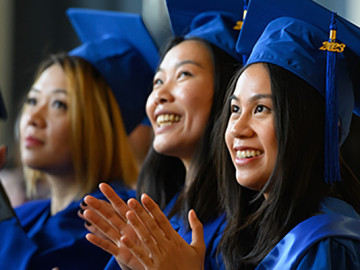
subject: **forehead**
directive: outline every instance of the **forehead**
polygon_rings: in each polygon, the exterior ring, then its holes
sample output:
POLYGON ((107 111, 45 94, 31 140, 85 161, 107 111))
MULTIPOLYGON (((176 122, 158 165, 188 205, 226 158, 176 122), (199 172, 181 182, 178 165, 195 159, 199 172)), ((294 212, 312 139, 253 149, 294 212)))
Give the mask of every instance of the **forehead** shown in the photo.
POLYGON ((42 92, 44 91, 48 91, 56 89, 66 89, 66 78, 65 73, 61 66, 57 64, 54 64, 45 69, 40 75, 33 85, 32 89, 35 89, 42 92))
POLYGON ((166 54, 159 68, 170 67, 176 65, 180 62, 188 60, 191 60, 201 64, 206 68, 212 68, 213 64, 211 54, 208 48, 205 44, 200 41, 194 40, 186 40, 170 49, 166 54))
POLYGON ((251 96, 257 94, 271 94, 271 83, 269 74, 267 70, 263 64, 257 63, 258 64, 253 64, 247 67, 242 73, 236 82, 236 86, 234 90, 234 95, 239 96, 243 96, 247 95, 251 96))

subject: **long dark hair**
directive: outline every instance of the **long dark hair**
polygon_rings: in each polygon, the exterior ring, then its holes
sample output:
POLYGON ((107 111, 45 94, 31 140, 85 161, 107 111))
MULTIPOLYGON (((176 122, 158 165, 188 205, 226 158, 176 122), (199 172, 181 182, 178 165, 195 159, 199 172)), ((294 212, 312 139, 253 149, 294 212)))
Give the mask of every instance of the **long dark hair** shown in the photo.
MULTIPOLYGON (((178 199, 169 216, 170 217, 176 214, 180 214, 187 223, 187 212, 191 209, 195 210, 200 220, 204 223, 218 216, 222 211, 217 193, 217 185, 216 172, 214 164, 214 149, 209 145, 212 145, 214 130, 214 125, 220 115, 224 102, 224 98, 230 80, 240 63, 222 50, 208 42, 197 38, 193 38, 190 40, 197 40, 205 45, 211 54, 214 66, 214 91, 213 102, 207 125, 203 135, 192 159, 188 174, 181 160, 175 157, 171 157, 160 154, 151 148, 144 162, 139 176, 137 190, 138 197, 145 192, 151 196, 160 206, 163 209, 169 202, 175 194, 180 193, 178 199), (191 184, 186 190, 182 188, 187 178, 191 184)), ((167 45, 164 55, 172 48, 185 40, 184 38, 176 38, 167 45)))
MULTIPOLYGON (((221 249, 227 269, 253 269, 279 241, 288 232, 300 222, 313 215, 318 211, 320 201, 326 196, 332 196, 340 198, 351 204, 359 211, 360 185, 358 180, 347 170, 342 175, 342 182, 331 186, 326 184, 323 178, 324 150, 324 117, 325 105, 324 98, 311 86, 306 82, 290 72, 276 65, 264 63, 270 77, 278 151, 276 163, 274 170, 263 189, 259 193, 240 186, 235 179, 235 170, 223 139, 230 113, 228 104, 224 108, 219 126, 219 132, 221 139, 221 152, 217 158, 220 177, 220 193, 226 209, 228 223, 220 244, 221 249), (265 190, 269 193, 266 201, 262 195, 265 190)), ((246 68, 242 68, 234 77, 238 78, 246 68)), ((235 79, 230 88, 234 90, 236 81, 235 79)), ((346 168, 342 162, 342 169, 346 168)))

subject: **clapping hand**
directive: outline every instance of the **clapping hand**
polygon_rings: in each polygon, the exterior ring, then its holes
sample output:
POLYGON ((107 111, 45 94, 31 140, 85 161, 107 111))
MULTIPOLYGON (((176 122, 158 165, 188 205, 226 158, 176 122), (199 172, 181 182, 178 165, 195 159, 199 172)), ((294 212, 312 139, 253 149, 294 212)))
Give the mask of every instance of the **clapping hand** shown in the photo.
POLYGON ((129 209, 127 205, 115 192, 108 184, 103 183, 99 186, 101 191, 111 203, 101 200, 89 195, 84 198, 84 203, 81 204, 82 211, 78 212, 80 217, 86 220, 85 227, 91 232, 86 235, 87 240, 113 255, 123 270, 128 269, 144 269, 142 265, 120 241, 121 236, 124 234, 136 244, 139 240, 135 232, 128 223, 126 217, 126 213, 129 209))
POLYGON ((143 206, 133 198, 128 201, 128 205, 131 210, 127 211, 126 216, 141 242, 141 244, 133 241, 133 238, 124 233, 121 239, 121 243, 125 245, 131 252, 143 265, 145 269, 203 269, 206 249, 203 236, 203 227, 193 210, 190 211, 188 217, 192 233, 192 242, 190 245, 174 230, 166 217, 155 202, 148 196, 144 194, 141 199, 143 206))

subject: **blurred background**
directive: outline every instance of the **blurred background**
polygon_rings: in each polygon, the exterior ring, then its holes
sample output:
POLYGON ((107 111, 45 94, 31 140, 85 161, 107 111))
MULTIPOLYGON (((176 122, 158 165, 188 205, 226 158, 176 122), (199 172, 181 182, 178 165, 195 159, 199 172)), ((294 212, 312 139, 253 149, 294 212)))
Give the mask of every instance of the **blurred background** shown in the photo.
MULTIPOLYGON (((142 0, 59 0, 55 1, 41 0, 0 0, 0 87, 5 101, 9 116, 7 122, 0 122, 0 144, 8 145, 8 162, 5 169, 0 173, 0 178, 10 184, 22 181, 21 170, 19 166, 15 125, 19 109, 32 81, 36 67, 44 57, 51 53, 62 51, 67 51, 79 45, 80 43, 65 14, 65 10, 70 7, 76 7, 141 13, 142 0)), ((360 176, 360 159, 357 155, 360 151, 360 119, 354 117, 351 133, 342 150, 343 157, 359 178, 360 176)), ((320 4, 334 11, 360 27, 360 0, 314 0, 320 4)), ((15 189, 9 192, 18 192, 15 189)), ((11 202, 15 205, 19 202, 11 202)))

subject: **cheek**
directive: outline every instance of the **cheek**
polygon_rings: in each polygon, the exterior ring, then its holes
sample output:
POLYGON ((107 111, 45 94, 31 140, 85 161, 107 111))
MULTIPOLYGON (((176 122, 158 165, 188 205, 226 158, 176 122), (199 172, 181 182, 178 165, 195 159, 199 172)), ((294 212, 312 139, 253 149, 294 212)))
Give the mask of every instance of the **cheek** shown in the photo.
POLYGON ((146 113, 149 119, 151 118, 152 113, 154 110, 154 101, 153 94, 150 94, 147 100, 145 107, 146 113))
POLYGON ((62 143, 66 144, 65 143, 69 144, 70 142, 71 132, 70 125, 70 121, 68 120, 61 123, 60 121, 59 121, 57 126, 54 126, 53 132, 57 138, 56 141, 57 141, 61 144, 62 143))
POLYGON ((153 128, 157 127, 156 126, 156 123, 154 118, 153 120, 153 116, 155 108, 154 103, 153 104, 149 98, 148 100, 145 107, 146 114, 149 120, 152 127, 153 128))
POLYGON ((264 134, 268 134, 267 135, 264 139, 266 140, 267 147, 270 154, 270 159, 275 161, 277 157, 277 141, 274 128, 272 127, 268 128, 270 129, 264 130, 264 134))

